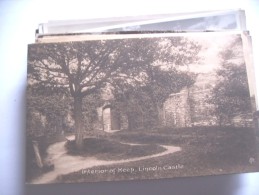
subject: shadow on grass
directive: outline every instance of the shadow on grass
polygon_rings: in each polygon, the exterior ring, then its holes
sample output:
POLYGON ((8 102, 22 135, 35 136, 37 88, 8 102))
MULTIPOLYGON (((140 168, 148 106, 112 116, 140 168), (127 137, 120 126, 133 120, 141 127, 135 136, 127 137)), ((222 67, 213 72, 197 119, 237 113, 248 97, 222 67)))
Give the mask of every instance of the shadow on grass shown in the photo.
POLYGON ((71 155, 78 155, 86 157, 91 156, 93 156, 101 160, 115 160, 128 159, 137 157, 141 157, 151 155, 165 151, 165 148, 155 144, 141 145, 133 145, 121 143, 113 140, 96 138, 85 138, 84 141, 83 145, 83 149, 79 151, 79 150, 76 149, 75 141, 71 141, 67 142, 65 146, 67 150, 67 153, 71 155))

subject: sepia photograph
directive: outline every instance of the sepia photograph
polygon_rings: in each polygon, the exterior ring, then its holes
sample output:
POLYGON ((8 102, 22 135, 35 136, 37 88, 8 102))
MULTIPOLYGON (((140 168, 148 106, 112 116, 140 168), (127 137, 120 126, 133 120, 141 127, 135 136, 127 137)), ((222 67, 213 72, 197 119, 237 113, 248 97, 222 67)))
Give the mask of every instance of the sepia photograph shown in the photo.
POLYGON ((26 150, 26 184, 72 183, 171 178, 254 172, 259 171, 257 133, 255 130, 256 122, 253 115, 255 111, 255 91, 250 90, 247 63, 241 33, 211 33, 177 34, 169 33, 144 36, 140 35, 120 36, 120 38, 108 38, 110 35, 100 35, 101 39, 95 40, 42 43, 29 44, 28 49, 26 150))

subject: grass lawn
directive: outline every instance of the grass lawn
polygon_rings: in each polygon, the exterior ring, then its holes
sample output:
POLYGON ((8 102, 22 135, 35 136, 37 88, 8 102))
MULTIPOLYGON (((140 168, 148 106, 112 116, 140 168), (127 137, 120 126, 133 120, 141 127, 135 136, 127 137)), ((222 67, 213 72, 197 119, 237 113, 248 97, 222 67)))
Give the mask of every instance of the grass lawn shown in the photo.
MULTIPOLYGON (((258 163, 256 153, 256 143, 253 129, 249 128, 221 127, 191 127, 193 128, 170 129, 161 129, 149 131, 140 130, 132 131, 122 131, 100 137, 100 143, 95 140, 88 140, 90 145, 95 145, 94 155, 98 158, 107 160, 116 159, 121 156, 126 157, 144 156, 153 153, 160 152, 161 148, 157 145, 172 145, 182 147, 181 151, 171 154, 155 158, 132 162, 114 165, 94 167, 88 170, 94 170, 107 169, 105 170, 117 169, 116 174, 107 173, 99 174, 82 174, 79 172, 60 176, 56 182, 81 182, 98 181, 144 179, 165 178, 191 176, 195 176, 249 172, 258 171, 258 163), (133 147, 131 149, 123 144, 118 143, 123 142, 141 144, 146 144, 145 146, 133 147), (118 168, 123 168, 126 170, 131 168, 136 171, 131 172, 119 172, 118 168), (154 168, 144 172, 142 168, 154 168), (155 170, 155 167, 162 167, 158 170, 155 170), (256 161, 251 163, 251 159, 256 161), (181 168, 177 168, 178 164, 181 168)), ((84 153, 79 155, 91 155, 91 148, 84 153)))

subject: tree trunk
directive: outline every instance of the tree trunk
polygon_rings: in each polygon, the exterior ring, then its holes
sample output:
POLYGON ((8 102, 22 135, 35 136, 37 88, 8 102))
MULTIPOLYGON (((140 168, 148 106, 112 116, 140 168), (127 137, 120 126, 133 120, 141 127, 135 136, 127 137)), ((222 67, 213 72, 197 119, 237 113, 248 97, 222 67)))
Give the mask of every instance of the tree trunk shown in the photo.
MULTIPOLYGON (((194 114, 194 110, 192 106, 193 106, 191 99, 190 92, 190 86, 187 86, 187 102, 189 105, 189 113, 187 113, 189 117, 190 121, 190 124, 192 127, 194 123, 193 119, 193 116, 192 115, 194 114)), ((188 63, 187 65, 187 70, 189 74, 190 72, 190 67, 188 63)), ((189 126, 188 122, 187 121, 186 119, 185 121, 185 125, 186 127, 189 126)))
POLYGON ((193 103, 191 99, 190 91, 190 87, 188 85, 187 87, 187 101, 189 105, 189 113, 187 113, 189 117, 190 121, 189 123, 188 125, 187 119, 185 123, 187 124, 185 124, 186 128, 190 124, 192 127, 194 123, 193 116, 195 114, 193 106, 193 103))
POLYGON ((127 114, 128 118, 128 130, 132 130, 136 129, 136 122, 134 114, 130 113, 127 114))
POLYGON ((33 147, 36 159, 37 166, 40 168, 43 168, 43 164, 41 156, 39 150, 38 142, 36 141, 31 142, 33 143, 33 147))
POLYGON ((83 124, 82 117, 82 97, 78 96, 75 96, 74 99, 74 112, 75 128, 75 136, 76 146, 78 150, 82 149, 83 145, 83 127, 82 122, 83 124))
POLYGON ((223 116, 219 115, 218 121, 220 128, 222 125, 222 117, 223 116))
POLYGON ((156 108, 157 110, 157 124, 159 127, 163 127, 165 123, 164 109, 162 104, 162 106, 161 106, 157 104, 156 108))

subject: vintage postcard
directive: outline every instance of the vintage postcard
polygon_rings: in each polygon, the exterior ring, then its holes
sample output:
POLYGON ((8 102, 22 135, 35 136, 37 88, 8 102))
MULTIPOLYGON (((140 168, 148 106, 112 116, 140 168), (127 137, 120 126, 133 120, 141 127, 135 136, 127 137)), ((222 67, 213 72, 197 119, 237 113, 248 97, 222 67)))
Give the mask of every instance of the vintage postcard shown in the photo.
POLYGON ((69 20, 49 21, 45 23, 40 24, 37 30, 37 35, 41 36, 48 35, 54 35, 68 33, 104 32, 105 31, 113 32, 124 31, 165 31, 169 30, 174 31, 190 31, 197 30, 195 31, 214 30, 246 30, 245 11, 238 9, 232 10, 220 10, 208 11, 196 12, 178 13, 158 14, 152 15, 132 16, 120 17, 106 18, 102 18, 75 20, 69 20))
POLYGON ((66 183, 152 179, 199 176, 252 172, 259 171, 257 137, 259 133, 255 131, 256 122, 253 116, 256 107, 254 84, 251 78, 251 61, 247 52, 251 52, 248 38, 244 43, 244 37, 239 33, 193 33, 177 34, 170 33, 166 34, 130 35, 100 35, 94 39, 77 41, 42 43, 28 45, 27 127, 26 132, 27 143, 26 160, 26 183, 33 184, 66 183))

